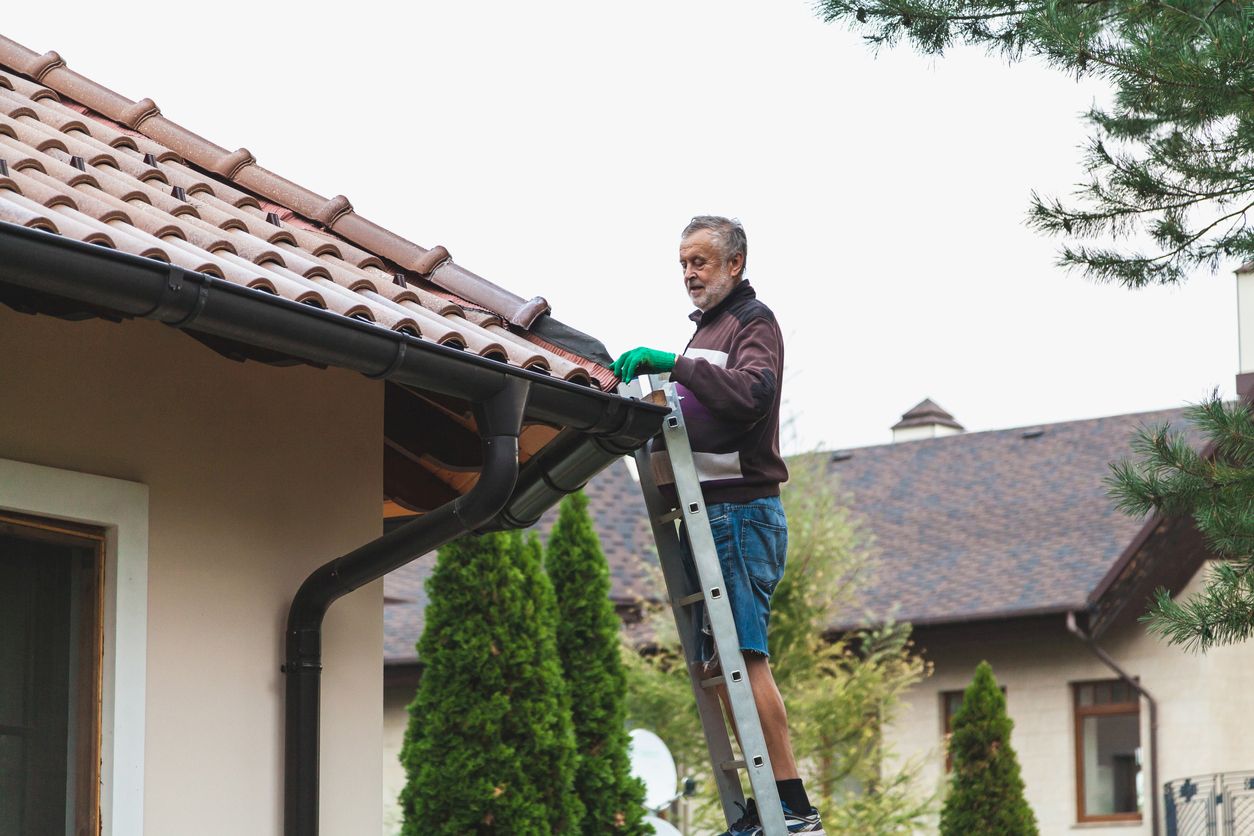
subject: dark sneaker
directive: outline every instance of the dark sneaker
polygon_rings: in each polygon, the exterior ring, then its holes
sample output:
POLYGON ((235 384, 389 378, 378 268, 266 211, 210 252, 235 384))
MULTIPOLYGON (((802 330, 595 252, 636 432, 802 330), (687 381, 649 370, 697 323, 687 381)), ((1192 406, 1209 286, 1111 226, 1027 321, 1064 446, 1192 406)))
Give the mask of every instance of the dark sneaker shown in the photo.
POLYGON ((731 824, 728 830, 719 836, 749 836, 760 833, 760 821, 754 798, 749 798, 746 806, 736 802, 737 806, 741 808, 743 814, 738 820, 731 824))
MULTIPOLYGON (((808 836, 826 836, 817 809, 813 807, 805 814, 793 813, 785 803, 783 807, 785 824, 789 834, 808 834, 808 836)), ((748 831, 748 836, 763 836, 764 830, 759 823, 754 829, 748 831)))
POLYGON ((825 836, 825 832, 821 822, 819 812, 812 806, 806 814, 794 814, 785 803, 783 807, 785 815, 785 823, 789 834, 810 834, 810 836, 825 836))

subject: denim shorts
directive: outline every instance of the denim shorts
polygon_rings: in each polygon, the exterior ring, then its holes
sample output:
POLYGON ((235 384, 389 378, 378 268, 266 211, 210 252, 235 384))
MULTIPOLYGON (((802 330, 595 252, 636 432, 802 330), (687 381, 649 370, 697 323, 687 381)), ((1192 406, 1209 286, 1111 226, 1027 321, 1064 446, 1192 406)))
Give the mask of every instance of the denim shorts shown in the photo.
MULTIPOLYGON (((784 573, 788 538, 786 518, 779 497, 767 497, 744 503, 715 503, 706 507, 737 632, 741 650, 769 657, 767 639, 771 598, 784 573)), ((699 631, 696 637, 699 660, 709 663, 715 659, 714 645, 708 618, 703 606, 699 605, 702 613, 696 621, 699 631)), ((700 588, 686 532, 680 527, 685 569, 693 588, 700 588)))

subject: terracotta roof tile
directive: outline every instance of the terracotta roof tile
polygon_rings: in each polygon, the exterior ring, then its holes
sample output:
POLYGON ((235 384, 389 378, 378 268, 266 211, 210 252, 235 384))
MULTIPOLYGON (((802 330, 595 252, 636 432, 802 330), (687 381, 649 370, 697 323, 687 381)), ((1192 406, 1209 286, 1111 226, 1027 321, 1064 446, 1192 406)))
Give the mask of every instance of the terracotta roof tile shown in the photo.
POLYGON ((453 262, 444 247, 421 247, 361 217, 342 194, 327 199, 265 168, 245 149, 227 150, 170 121, 149 98, 134 102, 69 69, 55 51, 40 55, 0 36, 0 160, 7 162, 8 176, 0 176, 0 219, 206 272, 226 280, 494 359, 608 390, 616 383, 607 369, 527 331, 549 304, 543 299, 518 297, 453 262))

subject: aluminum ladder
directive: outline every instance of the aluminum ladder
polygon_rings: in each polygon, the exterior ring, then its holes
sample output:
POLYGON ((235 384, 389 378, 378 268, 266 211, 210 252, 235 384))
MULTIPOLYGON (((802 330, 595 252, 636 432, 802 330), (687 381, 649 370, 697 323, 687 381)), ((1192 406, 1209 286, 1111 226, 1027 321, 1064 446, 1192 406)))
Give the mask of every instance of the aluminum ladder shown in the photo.
MULTIPOLYGON (((730 606, 680 404, 675 385, 658 376, 648 376, 651 393, 648 398, 671 409, 662 427, 679 501, 677 508, 661 494, 653 474, 648 446, 634 452, 643 497, 646 505, 669 598, 681 642, 727 824, 739 819, 744 798, 738 771, 746 770, 766 836, 787 836, 782 808, 730 606), (705 604, 721 670, 719 676, 706 676, 695 640, 701 612, 700 602, 705 604), (722 704, 715 691, 717 685, 725 685, 735 726, 744 754, 737 759, 727 729, 722 704), (677 521, 686 526, 699 586, 695 589, 685 568, 677 521)), ((620 393, 640 398, 638 383, 620 385, 620 393)))

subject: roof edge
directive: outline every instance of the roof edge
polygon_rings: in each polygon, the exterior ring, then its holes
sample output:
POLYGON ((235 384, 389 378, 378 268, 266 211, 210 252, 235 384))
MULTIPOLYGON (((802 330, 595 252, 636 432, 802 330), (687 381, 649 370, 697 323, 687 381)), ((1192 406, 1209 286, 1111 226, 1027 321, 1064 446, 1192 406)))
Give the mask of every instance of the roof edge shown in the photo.
POLYGON ((882 619, 877 621, 847 622, 832 625, 827 629, 829 633, 844 632, 872 628, 889 622, 909 624, 913 627, 924 627, 1008 621, 1017 619, 1053 615, 1060 615, 1085 607, 1080 603, 1075 604, 1053 604, 1041 607, 1013 610, 992 610, 957 616, 943 616, 915 619, 904 618, 882 619))

